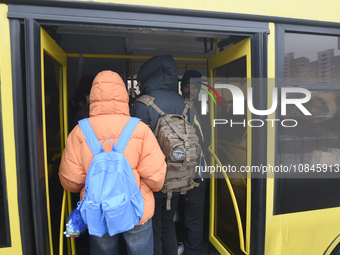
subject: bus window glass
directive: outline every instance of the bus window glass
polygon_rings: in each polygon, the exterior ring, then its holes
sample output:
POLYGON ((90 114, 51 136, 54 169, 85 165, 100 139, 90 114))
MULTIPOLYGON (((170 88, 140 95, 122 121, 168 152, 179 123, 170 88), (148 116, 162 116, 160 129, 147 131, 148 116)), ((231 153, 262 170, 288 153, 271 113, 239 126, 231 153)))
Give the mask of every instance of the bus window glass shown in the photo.
MULTIPOLYGON (((243 254, 240 249, 239 231, 232 199, 225 178, 221 173, 217 173, 216 184, 216 237, 234 254, 243 254)), ((215 129, 217 140, 217 156, 220 160, 223 166, 229 166, 238 168, 247 165, 247 126, 241 125, 217 125, 215 129)), ((246 217, 246 187, 247 181, 246 176, 239 173, 232 173, 228 172, 228 176, 232 185, 233 190, 235 194, 240 213, 243 229, 245 235, 246 217)), ((227 119, 234 122, 243 123, 244 118, 247 122, 247 115, 242 115, 232 116, 232 95, 228 89, 216 89, 217 93, 221 96, 222 104, 215 106, 215 118, 220 119, 227 119)), ((222 66, 218 68, 214 69, 214 78, 246 78, 246 56, 239 59, 222 66)), ((240 81, 233 84, 242 90, 246 98, 247 95, 247 84, 240 81)))
POLYGON ((333 82, 331 81, 340 78, 340 37, 336 36, 320 35, 289 33, 285 33, 285 59, 284 68, 285 82, 288 83, 292 82, 307 83, 324 83, 328 84, 333 82))
MULTIPOLYGON (((285 87, 301 87, 311 91, 311 99, 302 105, 311 113, 311 116, 306 115, 294 105, 288 106, 286 115, 279 114, 281 122, 287 119, 294 119, 296 126, 288 128, 278 124, 278 143, 276 157, 276 164, 291 167, 293 173, 276 173, 275 190, 275 214, 280 214, 336 207, 340 206, 338 195, 340 191, 340 176, 330 175, 331 171, 338 171, 340 152, 340 135, 339 131, 340 121, 340 51, 338 46, 339 36, 332 36, 290 33, 285 33, 285 78, 283 83, 285 87)), ((305 97, 302 93, 292 93, 286 97, 294 98, 305 97)))
POLYGON ((52 231, 54 243, 53 244, 54 252, 58 254, 58 241, 60 218, 60 212, 59 208, 62 201, 63 189, 59 181, 58 172, 61 156, 61 132, 61 119, 60 117, 62 104, 60 94, 62 87, 62 67, 44 53, 44 72, 45 94, 45 109, 46 131, 48 174, 49 195, 52 231))

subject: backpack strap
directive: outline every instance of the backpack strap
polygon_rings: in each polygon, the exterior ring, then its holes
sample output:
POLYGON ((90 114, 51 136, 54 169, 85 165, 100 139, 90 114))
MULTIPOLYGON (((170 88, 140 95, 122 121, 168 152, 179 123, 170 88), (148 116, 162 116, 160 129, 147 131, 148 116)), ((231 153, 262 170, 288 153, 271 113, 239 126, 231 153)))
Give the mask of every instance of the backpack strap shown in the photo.
POLYGON ((135 102, 140 102, 146 105, 146 106, 150 106, 153 102, 155 99, 156 98, 147 95, 143 95, 139 97, 138 97, 135 102))
POLYGON ((101 145, 96 136, 93 130, 88 118, 86 118, 79 121, 78 122, 83 134, 90 149, 93 155, 95 155, 99 153, 101 148, 101 145))
POLYGON ((165 114, 166 113, 162 111, 154 102, 155 98, 152 97, 147 95, 144 95, 140 97, 135 101, 139 102, 143 102, 142 103, 149 107, 150 106, 151 106, 161 115, 159 116, 164 116, 165 114))
POLYGON ((201 126, 198 120, 196 115, 194 115, 194 124, 198 127, 202 138, 202 142, 204 143, 204 136, 202 131, 201 126))
POLYGON ((131 117, 125 126, 120 136, 119 137, 117 142, 115 146, 115 150, 118 152, 119 152, 123 153, 134 131, 136 127, 140 120, 139 118, 131 117))
POLYGON ((190 99, 185 99, 184 103, 185 105, 185 107, 182 113, 182 115, 186 116, 187 111, 190 109, 191 109, 192 105, 192 101, 191 103, 190 99))

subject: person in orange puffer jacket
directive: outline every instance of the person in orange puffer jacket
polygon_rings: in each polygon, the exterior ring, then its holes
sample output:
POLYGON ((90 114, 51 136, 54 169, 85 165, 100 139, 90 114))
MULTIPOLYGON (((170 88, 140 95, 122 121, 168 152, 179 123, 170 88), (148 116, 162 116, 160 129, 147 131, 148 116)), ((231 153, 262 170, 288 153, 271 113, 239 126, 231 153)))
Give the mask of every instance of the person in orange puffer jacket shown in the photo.
MULTIPOLYGON (((139 122, 123 154, 124 154, 130 164, 139 187, 143 195, 144 203, 144 213, 141 221, 132 230, 122 233, 127 244, 127 249, 130 254, 153 254, 153 247, 152 224, 151 219, 154 213, 155 203, 153 192, 159 191, 162 187, 164 182, 166 171, 166 165, 165 158, 154 135, 149 127, 142 122, 139 122)), ((94 131, 100 143, 105 139, 110 139, 115 145, 124 127, 130 118, 129 109, 129 97, 124 83, 120 76, 116 73, 111 71, 102 71, 96 77, 93 82, 90 95, 90 115, 89 120, 94 131)), ((80 192, 80 200, 84 195, 84 187, 87 172, 93 158, 91 151, 78 124, 72 131, 69 136, 63 153, 59 170, 59 176, 62 186, 67 190, 71 192, 80 192)), ((112 252, 112 254, 119 254, 118 239, 117 235, 110 237, 107 232, 103 237, 90 236, 91 254, 107 254, 104 252, 112 252)), ((103 147, 105 151, 111 150, 113 146, 109 143, 104 143, 103 147)))

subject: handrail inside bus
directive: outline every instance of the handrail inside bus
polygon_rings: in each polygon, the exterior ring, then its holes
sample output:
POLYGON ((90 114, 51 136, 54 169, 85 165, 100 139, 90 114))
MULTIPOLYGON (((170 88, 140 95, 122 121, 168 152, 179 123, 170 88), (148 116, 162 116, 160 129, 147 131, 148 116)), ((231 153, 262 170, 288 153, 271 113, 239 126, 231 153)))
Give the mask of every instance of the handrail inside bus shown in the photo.
POLYGON ((218 143, 221 143, 229 145, 233 147, 235 147, 242 150, 246 151, 247 150, 246 146, 241 145, 237 144, 222 140, 217 140, 218 143))
MULTIPOLYGON (((70 192, 64 189, 62 202, 61 217, 60 222, 59 249, 59 255, 63 255, 64 245, 64 241, 63 243, 64 238, 63 233, 64 233, 65 219, 65 215, 69 215, 72 209, 71 206, 71 197, 70 192), (68 208, 68 210, 65 209, 68 208)), ((70 255, 70 248, 71 248, 71 253, 72 255, 76 255, 76 249, 75 242, 74 238, 70 238, 70 241, 69 239, 66 241, 71 242, 71 247, 69 247, 69 243, 68 246, 68 252, 70 255)))
MULTIPOLYGON (((224 148, 223 146, 217 145, 219 149, 220 148, 230 157, 237 169, 241 169, 240 168, 235 160, 229 152, 229 151, 224 148)), ((242 176, 241 178, 243 182, 245 185, 246 187, 247 185, 247 184, 244 177, 242 176)))
MULTIPOLYGON (((237 201, 232 185, 226 172, 222 171, 223 174, 225 178, 227 185, 229 189, 232 200, 234 207, 239 233, 240 244, 240 248, 243 253, 247 255, 249 255, 249 254, 245 249, 243 230, 243 228, 241 218, 237 201)), ((213 151, 211 145, 208 147, 210 153, 216 161, 221 168, 223 168, 222 164, 217 156, 213 151)))
POLYGON ((59 255, 63 255, 63 241, 64 223, 65 216, 66 198, 66 191, 64 188, 62 203, 61 213, 60 226, 59 243, 59 255))

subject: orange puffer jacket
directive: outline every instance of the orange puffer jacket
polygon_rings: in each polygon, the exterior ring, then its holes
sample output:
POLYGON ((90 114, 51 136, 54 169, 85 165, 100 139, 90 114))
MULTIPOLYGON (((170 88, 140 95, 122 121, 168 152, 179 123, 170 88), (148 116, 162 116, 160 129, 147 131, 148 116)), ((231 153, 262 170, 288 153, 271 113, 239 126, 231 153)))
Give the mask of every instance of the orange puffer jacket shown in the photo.
MULTIPOLYGON (((94 131, 100 143, 107 138, 111 139, 115 145, 124 127, 130 118, 128 102, 129 98, 123 81, 119 75, 111 71, 102 71, 94 79, 90 95, 90 116, 89 120, 94 131)), ((162 188, 164 182, 166 171, 165 157, 161 150, 155 137, 150 128, 142 122, 139 122, 123 154, 124 154, 130 164, 136 179, 138 185, 142 192, 144 200, 144 213, 142 219, 139 224, 143 224, 153 216, 155 204, 154 199, 153 192, 158 191, 162 188)), ((93 158, 93 156, 78 124, 69 135, 62 157, 59 172, 59 176, 62 186, 67 190, 71 192, 77 192, 81 191, 80 196, 82 200, 84 193, 84 189, 86 174, 93 158)), ((103 146, 105 151, 111 150, 113 145, 109 142, 105 142, 103 146)))

